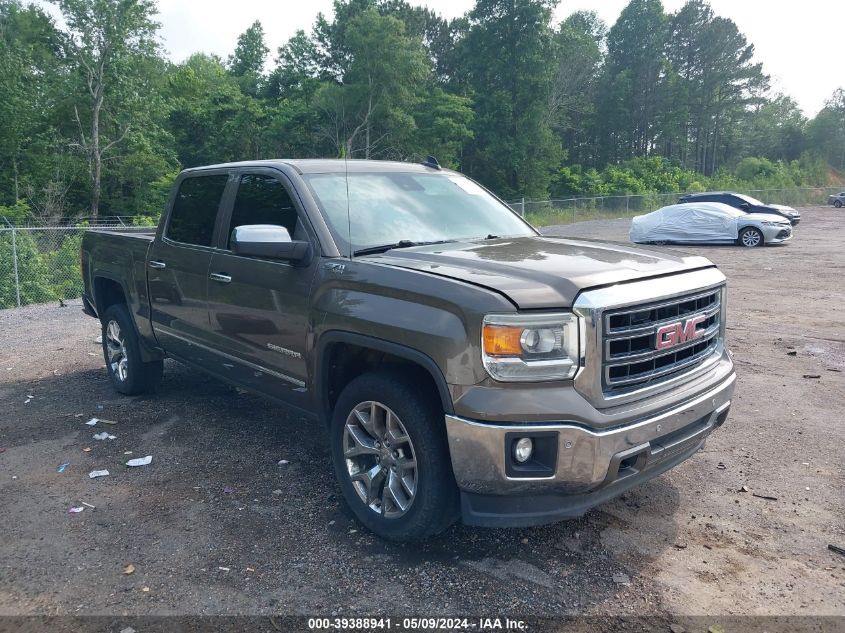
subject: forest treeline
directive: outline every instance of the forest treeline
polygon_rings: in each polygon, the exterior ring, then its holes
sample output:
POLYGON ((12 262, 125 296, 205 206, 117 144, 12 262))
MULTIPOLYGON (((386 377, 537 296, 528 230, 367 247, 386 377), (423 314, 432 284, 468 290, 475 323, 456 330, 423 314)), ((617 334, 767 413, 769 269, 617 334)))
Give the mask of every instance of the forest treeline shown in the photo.
POLYGON ((753 46, 730 19, 717 16, 704 0, 691 0, 675 13, 667 13, 659 0, 631 0, 612 27, 582 10, 554 23, 555 0, 477 0, 469 13, 452 21, 402 0, 336 0, 332 17, 320 15, 309 31, 300 31, 273 52, 258 19, 238 39, 236 48, 226 59, 198 52, 180 64, 168 61, 160 41, 154 0, 55 0, 63 19, 58 22, 40 7, 13 0, 0 1, 0 213, 15 222, 106 215, 158 215, 174 176, 184 167, 235 160, 278 157, 336 157, 421 160, 429 154, 479 180, 504 198, 699 190, 713 186, 757 188, 828 184, 845 168, 845 90, 836 90, 819 113, 808 121, 791 96, 772 92, 765 69, 755 60, 753 46))

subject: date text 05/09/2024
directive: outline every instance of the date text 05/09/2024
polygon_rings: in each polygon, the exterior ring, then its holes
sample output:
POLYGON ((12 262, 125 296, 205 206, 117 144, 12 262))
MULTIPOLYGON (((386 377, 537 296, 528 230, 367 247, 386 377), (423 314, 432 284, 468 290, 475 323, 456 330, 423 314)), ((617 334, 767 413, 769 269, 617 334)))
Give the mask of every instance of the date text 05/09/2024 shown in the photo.
POLYGON ((490 617, 470 618, 418 617, 393 618, 389 617, 334 617, 332 618, 309 618, 307 624, 309 630, 343 631, 372 630, 376 629, 405 631, 418 630, 440 630, 449 631, 470 630, 479 632, 508 630, 513 631, 528 631, 528 625, 524 620, 507 618, 490 617))

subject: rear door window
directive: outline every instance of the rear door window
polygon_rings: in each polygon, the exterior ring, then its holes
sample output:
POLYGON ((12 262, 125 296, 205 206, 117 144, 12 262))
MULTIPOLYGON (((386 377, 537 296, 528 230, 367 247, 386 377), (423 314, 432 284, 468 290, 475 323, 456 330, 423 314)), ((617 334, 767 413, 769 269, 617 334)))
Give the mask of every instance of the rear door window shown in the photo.
POLYGON ((229 247, 232 231, 239 226, 260 224, 282 226, 287 229, 292 239, 304 239, 298 226, 298 215, 292 199, 282 182, 273 176, 258 174, 248 174, 241 177, 228 230, 227 248, 229 247))
POLYGON ((227 173, 202 176, 193 176, 183 180, 176 195, 167 230, 166 237, 180 243, 211 247, 220 202, 228 180, 227 173))

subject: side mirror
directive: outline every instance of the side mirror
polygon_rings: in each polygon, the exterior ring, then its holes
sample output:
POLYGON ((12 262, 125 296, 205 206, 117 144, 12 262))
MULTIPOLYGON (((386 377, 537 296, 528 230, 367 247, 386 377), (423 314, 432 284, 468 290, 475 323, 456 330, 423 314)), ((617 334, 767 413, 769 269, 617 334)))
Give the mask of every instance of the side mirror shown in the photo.
POLYGON ((310 262, 311 252, 311 244, 307 241, 293 241, 286 227, 271 225, 244 225, 233 229, 230 240, 231 250, 237 255, 284 260, 302 264, 310 262))
POLYGON ((750 208, 750 207, 749 203, 745 202, 744 202, 740 204, 740 208, 746 210, 750 208))

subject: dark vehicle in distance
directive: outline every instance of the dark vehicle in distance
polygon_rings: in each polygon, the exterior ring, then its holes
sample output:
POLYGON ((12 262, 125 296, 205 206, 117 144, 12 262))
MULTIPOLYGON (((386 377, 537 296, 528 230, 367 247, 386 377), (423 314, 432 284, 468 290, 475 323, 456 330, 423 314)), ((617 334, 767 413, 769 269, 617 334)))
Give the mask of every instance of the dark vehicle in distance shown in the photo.
POLYGON ((334 471, 347 504, 366 527, 389 540, 410 541, 438 533, 458 519, 482 526, 529 526, 574 517, 693 456, 728 415, 736 378, 725 343, 725 278, 708 259, 638 247, 544 237, 497 198, 466 177, 429 161, 425 164, 331 160, 271 160, 189 169, 179 174, 157 231, 144 234, 86 232, 81 247, 84 312, 100 320, 107 373, 116 390, 127 395, 152 390, 161 378, 165 356, 295 408, 326 424, 334 471))
POLYGON ((845 191, 836 194, 830 195, 827 203, 832 205, 836 208, 842 208, 845 203, 845 191))
POLYGON ((686 194, 679 198, 679 203, 702 202, 715 202, 725 204, 748 213, 762 213, 778 215, 788 219, 793 227, 800 222, 801 216, 800 212, 789 206, 764 203, 750 196, 730 191, 722 192, 710 192, 686 194))

